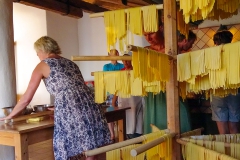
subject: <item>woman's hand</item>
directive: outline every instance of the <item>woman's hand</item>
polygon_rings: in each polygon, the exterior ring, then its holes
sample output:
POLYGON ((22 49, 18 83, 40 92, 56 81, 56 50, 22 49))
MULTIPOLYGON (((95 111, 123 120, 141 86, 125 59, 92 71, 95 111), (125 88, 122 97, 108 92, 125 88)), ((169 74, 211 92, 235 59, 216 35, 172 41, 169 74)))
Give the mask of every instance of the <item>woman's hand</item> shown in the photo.
POLYGON ((49 107, 46 109, 53 111, 54 111, 54 107, 49 107))
POLYGON ((12 117, 8 116, 6 117, 4 117, 0 118, 0 121, 3 121, 12 119, 12 117))

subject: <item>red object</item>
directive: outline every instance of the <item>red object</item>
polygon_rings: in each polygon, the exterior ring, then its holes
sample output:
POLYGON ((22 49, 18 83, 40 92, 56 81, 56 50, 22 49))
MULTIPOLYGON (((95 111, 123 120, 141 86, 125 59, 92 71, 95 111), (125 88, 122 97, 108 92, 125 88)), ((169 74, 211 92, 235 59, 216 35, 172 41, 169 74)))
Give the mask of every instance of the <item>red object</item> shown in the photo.
POLYGON ((85 84, 89 87, 94 87, 94 81, 85 81, 85 84))

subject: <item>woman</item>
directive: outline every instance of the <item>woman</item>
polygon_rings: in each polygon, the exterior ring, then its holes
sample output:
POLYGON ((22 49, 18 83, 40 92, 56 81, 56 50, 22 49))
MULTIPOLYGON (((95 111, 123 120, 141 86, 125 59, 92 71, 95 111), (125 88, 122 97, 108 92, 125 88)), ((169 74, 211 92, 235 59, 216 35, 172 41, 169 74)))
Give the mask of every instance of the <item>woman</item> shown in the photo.
MULTIPOLYGON (((56 41, 49 37, 45 36, 39 39, 34 43, 34 47, 41 62, 37 65, 32 74, 32 76, 26 91, 9 116, 0 119, 1 120, 10 119, 26 107, 31 101, 42 78, 45 83, 46 87, 50 94, 55 95, 54 124, 54 139, 53 137, 54 155, 56 160, 65 160, 80 157, 83 151, 94 149, 110 143, 110 135, 105 117, 103 115, 100 108, 94 101, 94 96, 90 89, 85 84, 81 73, 77 65, 71 61, 60 56, 61 51, 56 41)), ((95 156, 85 158, 88 160, 95 160, 95 156)))

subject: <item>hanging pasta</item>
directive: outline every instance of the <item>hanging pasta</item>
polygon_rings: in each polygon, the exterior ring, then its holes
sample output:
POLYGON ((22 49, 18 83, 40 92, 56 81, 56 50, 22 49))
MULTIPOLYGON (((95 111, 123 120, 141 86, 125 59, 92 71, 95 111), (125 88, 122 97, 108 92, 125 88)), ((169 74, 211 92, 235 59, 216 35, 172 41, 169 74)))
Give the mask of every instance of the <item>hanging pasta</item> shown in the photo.
POLYGON ((223 56, 226 55, 228 55, 225 57, 230 58, 225 60, 226 62, 227 76, 227 84, 236 84, 240 83, 240 68, 239 70, 240 64, 240 51, 239 47, 240 43, 238 42, 234 43, 226 44, 223 46, 223 56))
POLYGON ((182 10, 177 10, 177 27, 178 31, 182 34, 185 35, 186 39, 188 39, 189 28, 189 24, 186 24, 184 21, 183 13, 182 10))
POLYGON ((191 70, 191 74, 197 76, 195 75, 200 75, 205 73, 206 72, 205 67, 205 62, 204 64, 205 56, 205 50, 198 50, 196 51, 192 51, 190 52, 191 70))
POLYGON ((117 41, 119 41, 119 45, 120 51, 123 51, 123 47, 124 39, 126 35, 126 26, 125 11, 123 10, 117 10, 115 11, 110 11, 104 12, 104 21, 106 34, 107 40, 107 47, 108 51, 109 51, 111 47, 115 48, 115 45, 117 41))
POLYGON ((213 70, 217 70, 221 68, 221 56, 222 46, 217 46, 213 47, 207 48, 205 50, 205 67, 208 69, 213 70))
POLYGON ((143 33, 142 18, 142 14, 141 7, 136 7, 134 8, 130 8, 128 9, 129 15, 129 30, 133 33, 137 35, 140 35, 140 37, 143 33))
POLYGON ((240 144, 238 143, 230 143, 230 148, 231 152, 230 155, 235 158, 240 159, 240 151, 239 153, 240 149, 240 144))
POLYGON ((143 26, 144 32, 157 32, 158 30, 158 15, 156 5, 149 5, 151 6, 146 6, 142 7, 143 22, 143 26))
POLYGON ((165 141, 158 145, 146 151, 146 158, 149 159, 160 159, 171 160, 172 150, 172 145, 171 147, 172 141, 172 139, 170 135, 165 133, 164 131, 157 131, 150 134, 144 135, 145 139, 144 144, 145 144, 154 140, 161 137, 164 137, 165 141))
POLYGON ((105 101, 105 96, 104 98, 105 93, 106 93, 104 89, 104 85, 103 85, 104 83, 103 72, 95 72, 94 75, 94 84, 96 89, 95 90, 95 102, 97 103, 101 103, 105 101))
MULTIPOLYGON (((117 37, 116 31, 114 25, 114 17, 115 19, 114 12, 112 11, 106 11, 108 12, 104 12, 104 19, 105 29, 107 41, 107 50, 110 51, 110 47, 112 46, 115 46, 116 41, 117 37)), ((114 48, 116 47, 112 47, 114 48)))
POLYGON ((177 55, 177 80, 181 82, 189 79, 190 77, 191 79, 191 75, 190 60, 190 54, 188 53, 183 53, 185 54, 181 54, 177 55))

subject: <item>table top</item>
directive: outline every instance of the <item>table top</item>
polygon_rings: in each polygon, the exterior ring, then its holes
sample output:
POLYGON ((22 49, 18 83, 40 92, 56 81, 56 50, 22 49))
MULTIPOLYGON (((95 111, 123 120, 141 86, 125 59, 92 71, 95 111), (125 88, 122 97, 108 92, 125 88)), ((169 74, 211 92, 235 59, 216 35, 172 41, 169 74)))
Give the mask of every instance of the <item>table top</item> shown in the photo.
MULTIPOLYGON (((45 128, 52 127, 54 126, 54 122, 53 119, 48 119, 39 122, 35 122, 27 123, 24 121, 17 123, 14 124, 10 123, 5 123, 2 121, 0 121, 0 134, 1 132, 18 133, 24 133, 33 131, 38 130, 45 128)), ((110 114, 114 112, 120 112, 131 108, 129 107, 108 107, 107 109, 106 107, 105 113, 110 114)))
POLYGON ((7 133, 5 132, 14 133, 24 133, 33 131, 38 130, 45 128, 52 127, 54 126, 54 121, 51 119, 47 119, 49 120, 43 120, 45 121, 26 123, 25 121, 13 124, 11 122, 9 123, 0 122, 0 132, 4 132, 7 133))
POLYGON ((121 111, 124 111, 131 108, 132 107, 116 107, 110 106, 105 108, 105 113, 109 113, 121 111))

